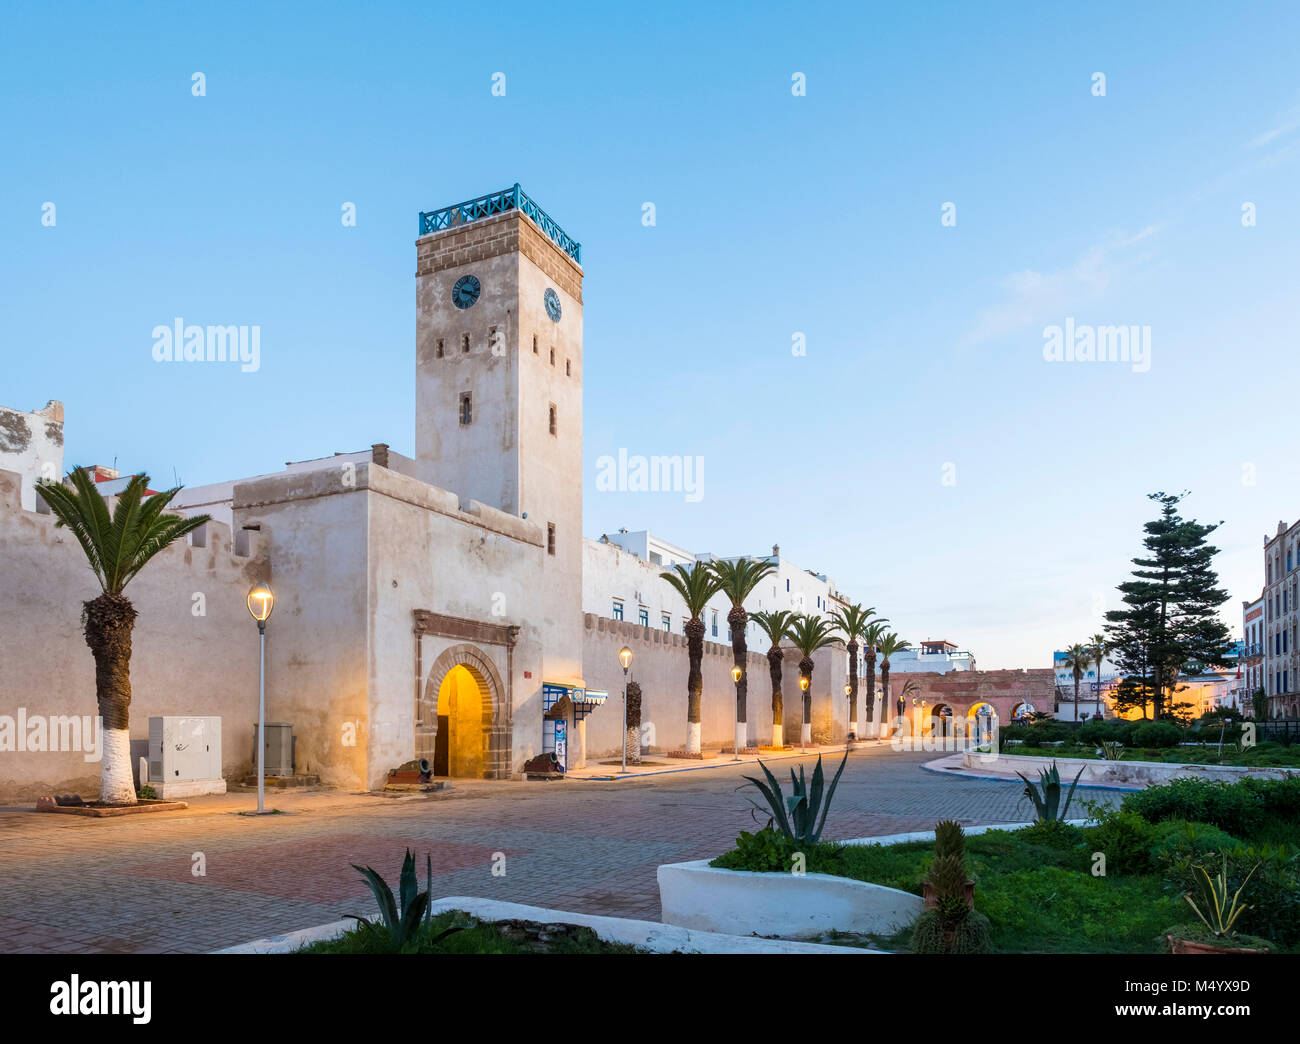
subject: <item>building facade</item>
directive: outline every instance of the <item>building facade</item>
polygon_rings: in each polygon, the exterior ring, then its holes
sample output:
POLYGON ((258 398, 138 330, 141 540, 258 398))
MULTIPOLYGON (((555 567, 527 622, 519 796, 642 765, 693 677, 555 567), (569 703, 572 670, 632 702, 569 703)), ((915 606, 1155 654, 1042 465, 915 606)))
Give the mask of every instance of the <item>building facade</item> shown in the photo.
POLYGON ((1300 566, 1300 521, 1289 526, 1280 520, 1274 537, 1264 540, 1265 585, 1262 593, 1263 609, 1263 677, 1270 718, 1300 718, 1300 683, 1297 679, 1297 570, 1300 566))

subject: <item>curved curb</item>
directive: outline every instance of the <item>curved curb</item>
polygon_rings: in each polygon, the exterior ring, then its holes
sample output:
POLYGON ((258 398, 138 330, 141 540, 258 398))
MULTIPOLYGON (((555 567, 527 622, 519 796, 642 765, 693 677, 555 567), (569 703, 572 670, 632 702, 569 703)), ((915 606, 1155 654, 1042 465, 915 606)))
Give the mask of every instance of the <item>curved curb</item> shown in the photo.
MULTIPOLYGON (((958 777, 986 781, 1018 783, 1022 781, 1014 774, 981 773, 962 767, 949 768, 941 764, 950 760, 950 756, 921 764, 923 770, 949 777, 958 777)), ((1138 785, 1117 783, 1107 784, 1085 783, 1081 781, 1077 785, 1077 789, 1089 789, 1119 791, 1124 792, 1146 790, 1146 784, 1138 785)))

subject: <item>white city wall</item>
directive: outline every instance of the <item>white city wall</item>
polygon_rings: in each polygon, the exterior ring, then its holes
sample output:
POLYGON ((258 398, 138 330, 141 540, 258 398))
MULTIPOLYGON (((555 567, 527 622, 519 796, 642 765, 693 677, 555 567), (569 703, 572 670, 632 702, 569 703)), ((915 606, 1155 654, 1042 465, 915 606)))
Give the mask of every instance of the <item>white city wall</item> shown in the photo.
MULTIPOLYGON (((214 522, 158 554, 125 590, 139 614, 133 632, 130 721, 133 761, 146 753, 149 716, 220 715, 223 723, 223 769, 227 776, 244 775, 253 760, 252 728, 257 715, 258 659, 257 629, 244 604, 249 587, 271 576, 263 534, 253 534, 245 541, 249 554, 235 553, 230 527, 214 522)), ((15 718, 22 707, 28 716, 96 716, 94 661, 82 633, 82 603, 101 593, 80 546, 67 529, 56 529, 53 515, 26 511, 20 503, 20 475, 0 470, 0 713, 15 718)), ((98 794, 100 766, 77 752, 0 751, 0 800, 30 800, 49 793, 98 794)))
POLYGON ((63 476, 63 430, 64 410, 61 402, 52 399, 42 410, 28 412, 0 406, 0 468, 16 473, 21 477, 21 504, 29 512, 37 509, 35 481, 40 478, 58 479, 63 476))

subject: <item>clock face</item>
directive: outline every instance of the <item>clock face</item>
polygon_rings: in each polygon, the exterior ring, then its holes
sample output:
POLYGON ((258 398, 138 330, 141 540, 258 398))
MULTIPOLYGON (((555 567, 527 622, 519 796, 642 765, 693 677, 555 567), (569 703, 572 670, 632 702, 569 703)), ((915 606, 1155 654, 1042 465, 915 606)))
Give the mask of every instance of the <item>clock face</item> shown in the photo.
POLYGON ((452 289, 452 299, 455 306, 461 309, 466 309, 475 304, 481 294, 481 284, 478 278, 472 275, 466 275, 459 278, 452 289))
POLYGON ((559 322, 562 313, 561 305, 558 295, 553 288, 548 288, 545 292, 544 299, 546 310, 549 317, 553 322, 559 322))

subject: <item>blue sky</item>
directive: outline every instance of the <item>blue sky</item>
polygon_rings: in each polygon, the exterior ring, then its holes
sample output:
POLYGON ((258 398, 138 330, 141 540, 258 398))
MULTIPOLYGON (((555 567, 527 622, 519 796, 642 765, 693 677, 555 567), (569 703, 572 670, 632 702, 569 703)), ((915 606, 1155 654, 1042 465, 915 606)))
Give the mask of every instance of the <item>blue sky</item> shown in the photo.
POLYGON ((1051 651, 1096 631, 1137 549, 1151 491, 1191 489, 1187 512, 1217 522, 1228 623, 1240 631, 1240 600, 1259 593, 1262 535, 1300 512, 1288 385, 1297 337, 1300 132, 1299 8, 1269 3, 1226 12, 1209 5, 953 5, 841 7, 675 5, 656 12, 498 2, 489 13, 459 5, 134 5, 117 13, 92 5, 7 5, 0 40, 0 115, 7 155, 0 165, 0 305, 8 322, 0 403, 25 409, 66 402, 68 463, 103 462, 197 485, 381 441, 414 452, 414 247, 417 213, 519 182, 583 245, 585 280, 585 532, 646 528, 698 552, 760 553, 772 545, 890 617, 907 639, 953 639, 989 667, 1050 665, 1051 651), (180 315, 190 322, 261 325, 260 371, 155 364, 150 331, 180 315), (619 451, 704 457, 704 497, 596 492, 596 459, 619 451), (1150 326, 1151 367, 1043 361, 1044 326, 1074 322, 1150 326), (357 227, 342 227, 342 203, 356 203, 357 227), (56 203, 56 226, 41 225, 43 203, 56 203), (944 203, 956 204, 956 226, 940 225, 944 203), (205 74, 206 96, 191 95, 192 73, 205 74), (806 97, 791 94, 794 73, 806 75, 806 97))

